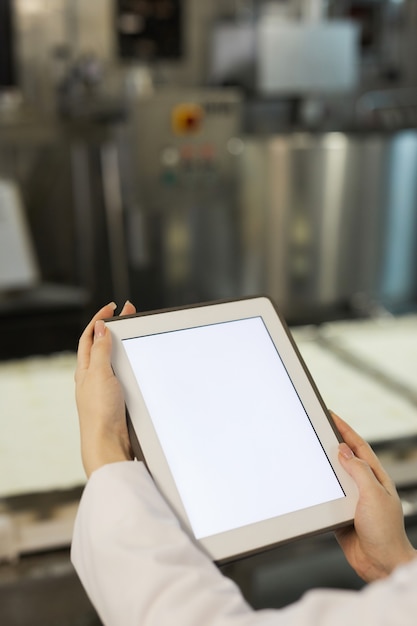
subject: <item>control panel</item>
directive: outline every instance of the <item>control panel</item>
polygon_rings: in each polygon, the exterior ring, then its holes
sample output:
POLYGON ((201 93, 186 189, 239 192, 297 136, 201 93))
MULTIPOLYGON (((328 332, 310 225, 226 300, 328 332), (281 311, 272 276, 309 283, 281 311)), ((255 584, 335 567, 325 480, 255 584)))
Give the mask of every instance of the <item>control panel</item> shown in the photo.
POLYGON ((238 225, 237 208, 237 155, 241 147, 241 94, 233 89, 202 89, 180 90, 160 89, 152 96, 139 99, 135 106, 134 141, 136 155, 135 176, 140 200, 139 204, 152 235, 153 262, 157 265, 155 273, 161 281, 163 305, 172 306, 198 301, 238 295, 236 274, 238 225))
POLYGON ((215 176, 216 182, 230 180, 234 171, 234 158, 239 151, 241 123, 241 96, 236 90, 217 90, 203 89, 186 91, 159 90, 154 96, 140 99, 135 106, 135 144, 138 157, 138 174, 141 194, 145 195, 147 207, 160 208, 168 200, 163 197, 167 187, 171 193, 174 187, 179 191, 186 186, 189 191, 194 185, 206 184, 213 186, 215 176))

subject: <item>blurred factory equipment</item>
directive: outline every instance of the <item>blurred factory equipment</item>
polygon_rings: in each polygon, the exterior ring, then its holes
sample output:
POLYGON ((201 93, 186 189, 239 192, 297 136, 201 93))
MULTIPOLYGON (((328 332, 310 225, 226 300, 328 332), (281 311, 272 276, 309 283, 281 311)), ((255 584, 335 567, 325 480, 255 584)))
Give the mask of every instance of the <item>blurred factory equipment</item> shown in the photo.
POLYGON ((356 113, 359 123, 368 129, 374 129, 377 131, 381 129, 392 130, 407 128, 413 128, 417 126, 417 90, 409 87, 404 87, 397 89, 385 89, 369 91, 359 97, 356 103, 356 113))
POLYGON ((356 99, 369 91, 382 88, 395 91, 405 86, 415 89, 417 81, 413 61, 416 52, 415 33, 417 16, 415 4, 407 0, 392 1, 348 0, 341 2, 318 0, 279 1, 239 3, 252 6, 251 12, 234 10, 214 20, 209 51, 208 79, 213 84, 242 86, 246 93, 246 130, 270 133, 310 127, 326 130, 340 130, 359 126, 355 111, 356 99))
POLYGON ((378 2, 367 0, 289 0, 204 3, 188 0, 131 2, 105 0, 86 3, 63 0, 45 4, 39 0, 9 2, 14 30, 15 76, 24 101, 42 111, 45 127, 58 122, 68 149, 74 225, 80 281, 92 294, 92 307, 106 297, 121 299, 138 294, 143 306, 150 307, 267 290, 289 311, 329 309, 356 298, 358 293, 384 303, 414 300, 415 230, 413 219, 413 129, 416 117, 415 28, 417 24, 416 4, 407 0, 378 2), (362 233, 359 253, 348 262, 357 229, 362 233), (189 126, 180 128, 172 121, 191 112, 189 126), (400 222, 407 225, 407 243, 401 242, 400 222), (403 205, 401 221, 395 207, 403 205), (397 166, 406 158, 407 168, 397 166))
MULTIPOLYGON (((146 263, 153 271, 153 280, 158 281, 164 307, 211 299, 238 296, 240 267, 239 226, 240 217, 237 199, 236 159, 243 143, 239 137, 241 126, 241 95, 235 90, 196 89, 190 90, 157 89, 154 94, 138 98, 135 103, 132 126, 138 194, 138 205, 128 215, 132 272, 140 270, 146 263), (142 231, 147 228, 145 260, 139 248, 145 246, 142 231)), ((132 277, 132 286, 141 282, 132 277)), ((141 300, 140 291, 136 296, 141 300)))
MULTIPOLYGON (((3 74, 18 85, 27 100, 50 111, 54 110, 57 87, 81 59, 95 59, 101 64, 108 89, 111 71, 122 74, 128 69, 137 66, 147 66, 155 84, 188 87, 208 85, 231 85, 245 88, 250 99, 262 100, 264 95, 285 100, 308 91, 326 101, 326 93, 341 89, 350 106, 359 95, 374 89, 416 87, 414 61, 417 44, 414 36, 417 16, 414 0, 240 0, 221 0, 208 6, 201 1, 183 0, 145 0, 136 3, 125 0, 93 0, 87 5, 79 0, 55 0, 52 4, 38 0, 1 0, 5 18, 2 27, 11 20, 14 37, 5 37, 1 44, 8 50, 2 60, 3 74), (287 74, 288 64, 292 66, 293 73, 287 74)), ((339 121, 344 121, 342 100, 332 98, 328 101, 338 108, 339 121)))
POLYGON ((13 182, 0 179, 0 222, 1 226, 0 237, 0 291, 29 288, 37 284, 39 280, 39 270, 31 236, 18 188, 13 182))
POLYGON ((256 70, 257 81, 255 86, 261 94, 267 96, 282 94, 303 96, 353 91, 357 86, 359 54, 358 39, 358 29, 352 21, 339 19, 327 20, 316 18, 300 20, 285 20, 274 12, 261 15, 256 27, 257 53, 256 70))
POLYGON ((183 14, 183 3, 179 0, 170 0, 162 2, 133 3, 128 0, 117 0, 116 5, 116 19, 119 51, 122 59, 135 59, 150 62, 162 59, 178 60, 182 57, 184 45, 183 29, 184 25, 183 14))
POLYGON ((244 249, 244 291, 250 294, 260 289, 270 294, 292 320, 324 319, 338 309, 348 316, 350 307, 358 306, 357 314, 370 315, 376 302, 395 313, 415 307, 417 288, 417 132, 412 129, 391 134, 301 133, 274 136, 269 139, 246 138, 240 161, 242 167, 240 183, 244 249))
POLYGON ((10 88, 16 84, 15 69, 15 65, 13 61, 14 50, 13 33, 12 12, 10 2, 6 2, 3 0, 0 4, 0 56, 2 60, 0 63, 0 90, 6 87, 10 88))
POLYGON ((0 360, 28 356, 34 351, 42 354, 58 350, 73 349, 76 344, 80 325, 84 318, 83 311, 88 300, 87 291, 76 285, 51 283, 45 280, 42 274, 21 194, 15 181, 0 178, 0 344, 0 360))
MULTIPOLYGON (((409 72, 404 51, 386 52, 387 38, 386 23, 394 24, 398 43, 399 6, 371 7, 366 3, 297 2, 242 3, 225 19, 214 20, 207 78, 214 85, 238 85, 241 94, 240 127, 236 123, 229 163, 217 162, 218 177, 205 177, 204 192, 198 183, 191 194, 191 169, 195 180, 198 147, 179 149, 184 137, 173 140, 170 119, 176 102, 186 102, 190 93, 172 92, 169 100, 166 89, 156 86, 152 99, 139 99, 134 118, 139 206, 142 215, 146 215, 150 246, 161 264, 152 275, 152 285, 160 284, 163 305, 265 291, 274 296, 292 320, 306 321, 338 311, 343 315, 360 303, 360 314, 369 313, 375 301, 396 311, 416 303, 415 258, 417 254, 413 174, 415 167, 413 121, 414 86, 406 89, 411 106, 393 106, 385 114, 376 103, 378 90, 367 90, 368 85, 391 85, 381 91, 388 100, 405 99, 404 89, 391 86, 409 72), (189 161, 187 178, 183 177, 185 160, 189 161), (220 181, 228 181, 229 196, 220 181), (211 260, 203 255, 216 250, 211 260), (222 240, 229 253, 221 252, 222 240)), ((197 145, 206 143, 206 124, 187 133, 197 145)), ((232 132, 217 124, 223 145, 232 132)), ((201 95, 195 94, 190 101, 198 108, 201 95)))

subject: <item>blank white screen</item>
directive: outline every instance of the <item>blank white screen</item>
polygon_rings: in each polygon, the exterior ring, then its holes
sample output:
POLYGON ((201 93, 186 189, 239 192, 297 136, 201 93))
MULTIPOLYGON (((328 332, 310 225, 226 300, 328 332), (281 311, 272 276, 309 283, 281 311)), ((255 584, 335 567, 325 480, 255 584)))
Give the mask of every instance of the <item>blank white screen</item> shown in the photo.
POLYGON ((257 317, 242 320, 123 340, 125 349, 149 412, 195 536, 198 539, 314 505, 343 497, 343 492, 261 318, 257 317))

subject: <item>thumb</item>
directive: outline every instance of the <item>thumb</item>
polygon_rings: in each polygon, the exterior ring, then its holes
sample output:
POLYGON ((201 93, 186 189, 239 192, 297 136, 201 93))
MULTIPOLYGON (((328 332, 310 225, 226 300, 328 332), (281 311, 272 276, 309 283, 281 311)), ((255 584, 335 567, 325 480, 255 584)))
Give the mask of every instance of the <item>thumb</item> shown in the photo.
POLYGON ((95 367, 111 367, 110 363, 111 347, 111 335, 103 320, 96 320, 94 327, 94 339, 91 351, 90 366, 95 367))

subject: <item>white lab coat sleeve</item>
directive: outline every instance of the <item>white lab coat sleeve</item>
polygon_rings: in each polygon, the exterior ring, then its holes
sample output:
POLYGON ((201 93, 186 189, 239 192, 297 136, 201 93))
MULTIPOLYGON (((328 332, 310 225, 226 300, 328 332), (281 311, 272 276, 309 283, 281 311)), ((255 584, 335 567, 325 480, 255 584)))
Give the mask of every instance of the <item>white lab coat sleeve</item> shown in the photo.
POLYGON ((362 592, 322 590, 309 592, 297 603, 284 609, 253 611, 245 601, 234 583, 222 575, 215 565, 192 543, 158 491, 142 463, 136 462, 123 462, 104 466, 92 474, 82 496, 75 524, 71 553, 72 561, 83 585, 105 626, 335 626, 349 626, 353 623, 371 626, 415 626, 417 611, 417 562, 399 569, 390 579, 367 586, 362 592))

